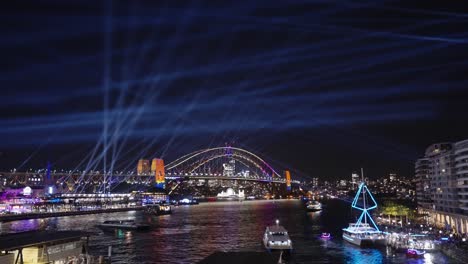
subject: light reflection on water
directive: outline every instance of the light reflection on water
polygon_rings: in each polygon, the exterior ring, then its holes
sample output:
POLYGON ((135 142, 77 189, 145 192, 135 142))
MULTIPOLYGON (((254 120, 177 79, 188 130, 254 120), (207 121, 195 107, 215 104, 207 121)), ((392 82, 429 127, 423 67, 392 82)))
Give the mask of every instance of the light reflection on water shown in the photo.
POLYGON ((108 246, 112 246, 112 263, 194 263, 216 251, 247 251, 264 252, 261 240, 266 226, 273 224, 277 218, 288 229, 294 245, 294 263, 301 263, 448 263, 448 259, 441 254, 426 254, 426 258, 418 260, 407 259, 404 254, 394 254, 390 252, 372 249, 361 249, 343 242, 341 238, 341 228, 347 225, 350 215, 349 205, 342 204, 338 201, 333 202, 322 212, 305 213, 301 202, 296 200, 284 201, 256 201, 208 203, 192 206, 182 206, 175 208, 173 214, 159 217, 147 216, 139 212, 126 212, 106 214, 28 220, 3 223, 0 227, 0 232, 15 232, 39 229, 64 230, 79 229, 97 233, 90 240, 91 253, 95 255, 107 255, 108 246), (102 221, 115 219, 132 219, 152 224, 152 229, 147 232, 138 232, 118 230, 111 232, 105 232, 94 226, 102 221), (330 232, 333 238, 327 242, 318 238, 322 232, 330 232))

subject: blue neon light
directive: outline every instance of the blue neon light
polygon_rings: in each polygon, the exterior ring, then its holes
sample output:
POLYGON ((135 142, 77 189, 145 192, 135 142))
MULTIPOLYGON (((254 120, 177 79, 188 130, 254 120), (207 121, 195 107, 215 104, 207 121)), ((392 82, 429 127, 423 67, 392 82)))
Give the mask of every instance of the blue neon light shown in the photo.
POLYGON ((373 196, 363 181, 359 186, 358 190, 354 198, 351 206, 355 209, 362 211, 362 212, 356 223, 357 226, 361 225, 362 219, 365 215, 366 216, 370 219, 372 224, 379 233, 381 231, 380 230, 368 211, 375 209, 376 207, 377 209, 377 203, 373 196), (372 207, 364 208, 360 207, 357 205, 360 195, 361 197, 361 192, 367 192, 373 203, 372 207))

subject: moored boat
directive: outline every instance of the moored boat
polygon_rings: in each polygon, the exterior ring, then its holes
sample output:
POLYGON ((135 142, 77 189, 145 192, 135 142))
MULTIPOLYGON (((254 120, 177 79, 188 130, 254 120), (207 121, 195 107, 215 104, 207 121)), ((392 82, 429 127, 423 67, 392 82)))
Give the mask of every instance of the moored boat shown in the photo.
POLYGON ((142 223, 137 223, 133 220, 108 220, 110 221, 105 221, 97 226, 104 229, 119 229, 138 230, 148 230, 150 227, 150 225, 142 223))
POLYGON ((386 245, 386 240, 384 234, 380 231, 372 227, 366 223, 350 223, 348 228, 344 228, 342 237, 346 241, 352 244, 362 247, 382 247, 386 245))
POLYGON ((380 231, 369 212, 371 210, 377 208, 377 203, 363 181, 360 185, 352 203, 352 208, 362 211, 362 212, 356 223, 350 223, 347 228, 343 228, 343 232, 342 236, 344 240, 352 244, 362 247, 382 247, 386 245, 386 239, 382 231, 380 231), (362 199, 359 203, 361 196, 362 194, 362 199), (369 201, 367 201, 367 197, 369 197, 369 201))
POLYGON ((426 253, 426 252, 422 250, 412 249, 407 249, 406 256, 410 258, 423 258, 425 253, 426 253))
POLYGON ((145 205, 145 207, 144 212, 148 214, 161 215, 165 215, 172 214, 172 212, 171 205, 167 204, 157 204, 155 205, 145 205))

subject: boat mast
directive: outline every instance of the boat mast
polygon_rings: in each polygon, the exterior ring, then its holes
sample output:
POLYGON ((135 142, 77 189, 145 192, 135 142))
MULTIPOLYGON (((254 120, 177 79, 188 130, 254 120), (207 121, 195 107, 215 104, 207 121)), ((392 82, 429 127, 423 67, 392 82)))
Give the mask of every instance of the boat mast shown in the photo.
MULTIPOLYGON (((363 208, 365 212, 366 208, 367 210, 366 205, 365 192, 365 188, 362 188, 363 204, 363 208)), ((363 169, 362 167, 361 169, 361 174, 362 182, 365 184, 363 169)), ((367 223, 367 218, 365 213, 364 216, 364 223, 367 223)))

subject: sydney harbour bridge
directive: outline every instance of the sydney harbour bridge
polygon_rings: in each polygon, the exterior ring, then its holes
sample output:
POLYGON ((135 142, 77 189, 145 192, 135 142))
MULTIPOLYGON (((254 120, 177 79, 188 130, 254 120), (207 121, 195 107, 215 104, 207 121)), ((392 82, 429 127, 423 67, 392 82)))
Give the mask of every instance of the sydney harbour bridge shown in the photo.
POLYGON ((20 171, 0 172, 0 186, 9 187, 29 186, 33 187, 50 186, 57 188, 57 192, 68 193, 74 193, 112 191, 120 186, 129 186, 140 187, 157 186, 172 191, 182 182, 210 183, 217 182, 222 184, 228 182, 238 182, 248 184, 271 184, 282 185, 288 188, 297 181, 291 180, 289 171, 277 171, 263 159, 254 153, 241 148, 226 146, 203 149, 187 154, 168 163, 160 159, 147 160, 142 157, 132 171, 107 172, 87 170, 79 171, 57 171, 50 168, 33 171, 20 171))

